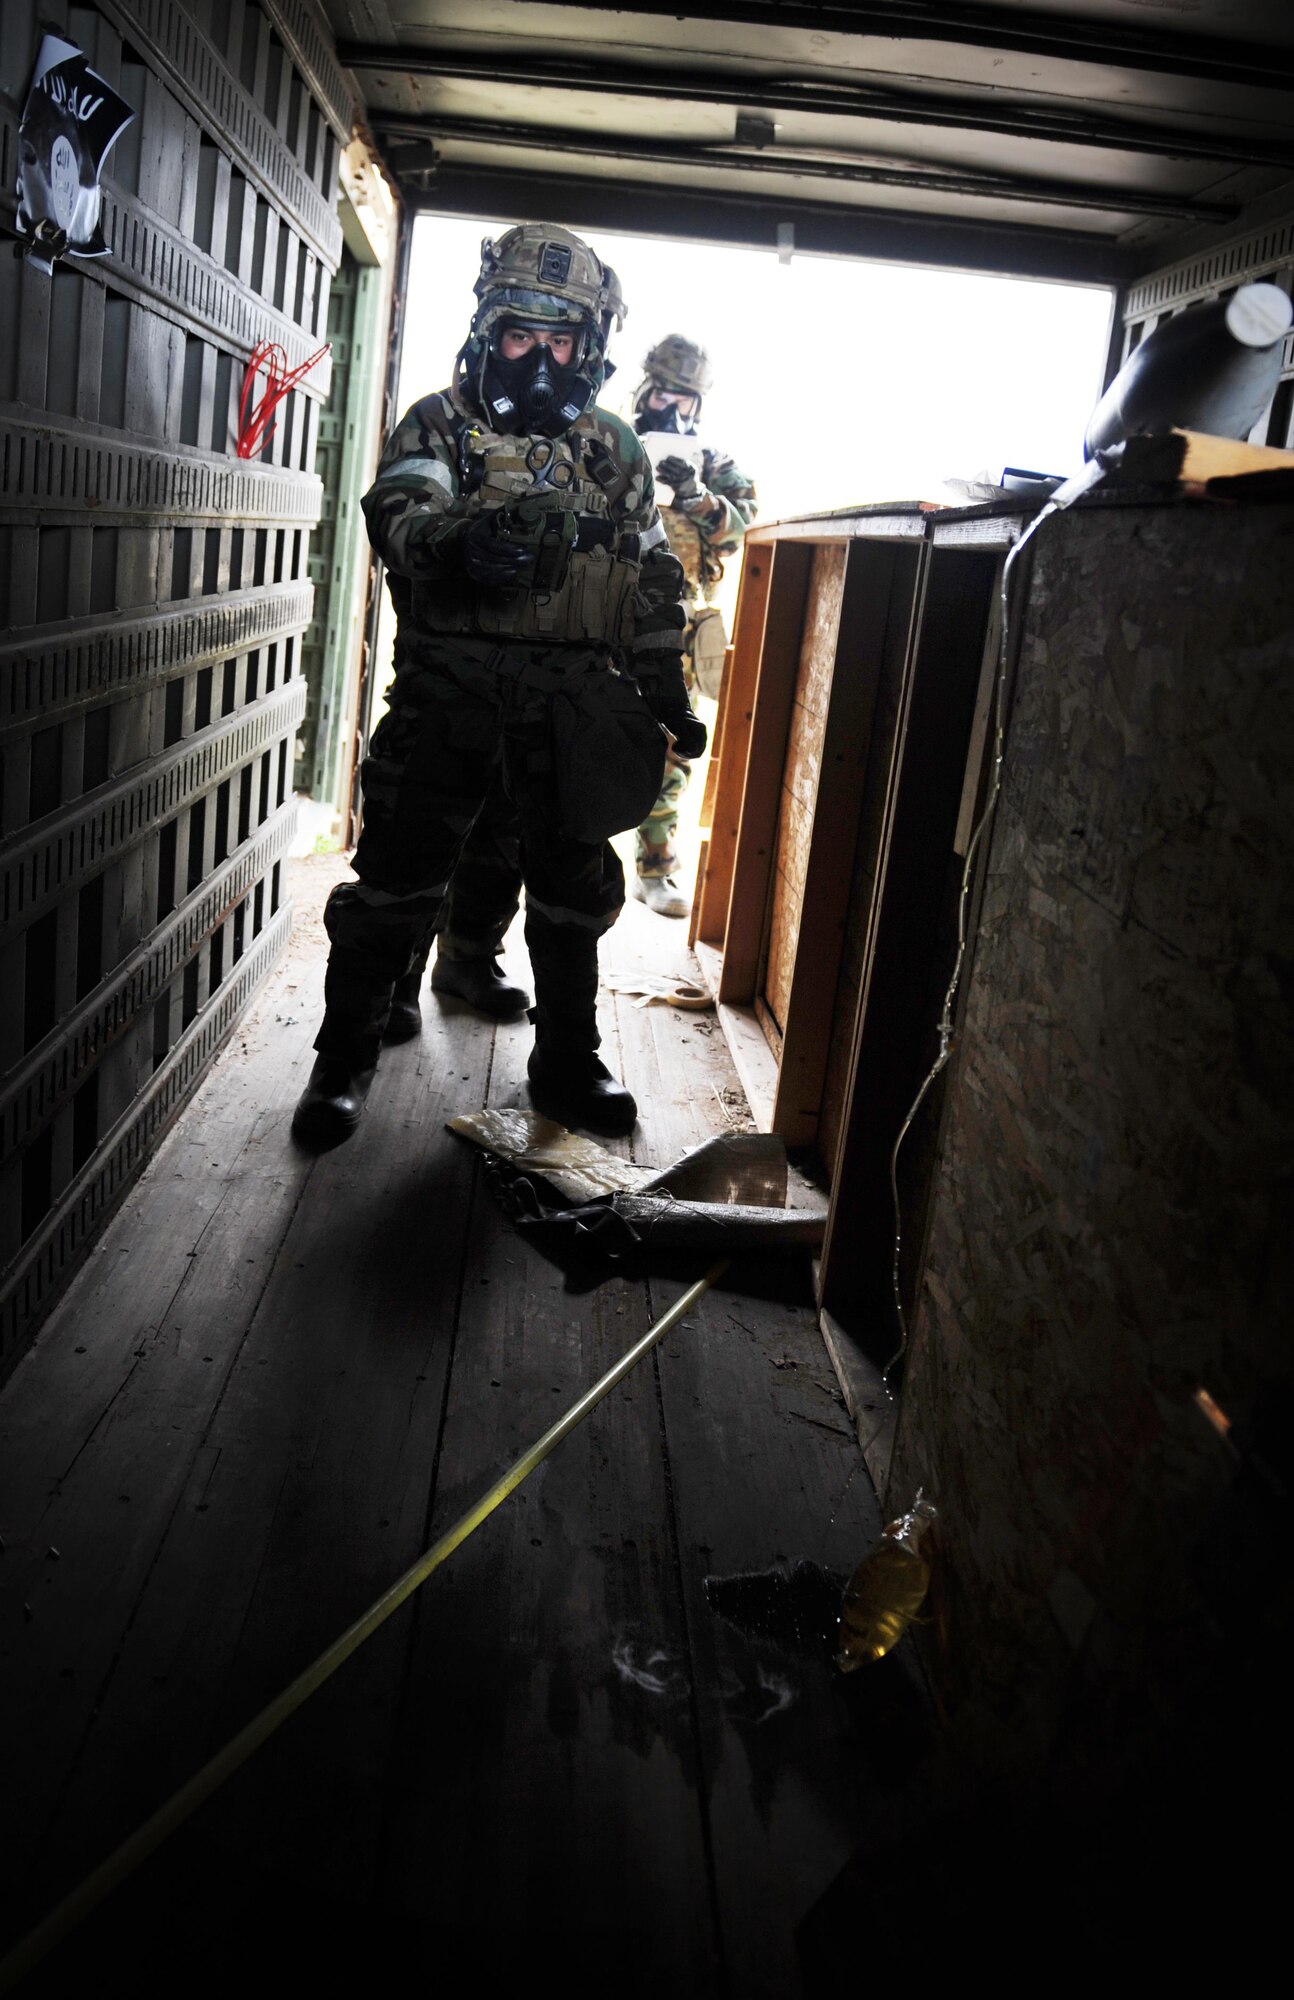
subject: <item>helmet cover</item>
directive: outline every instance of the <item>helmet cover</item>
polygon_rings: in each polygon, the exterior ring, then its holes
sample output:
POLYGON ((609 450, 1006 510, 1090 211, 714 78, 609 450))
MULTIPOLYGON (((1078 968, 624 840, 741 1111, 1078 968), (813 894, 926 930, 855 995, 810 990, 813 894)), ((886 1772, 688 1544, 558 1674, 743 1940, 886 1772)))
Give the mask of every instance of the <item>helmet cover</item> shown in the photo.
POLYGON ((526 222, 482 243, 480 272, 474 288, 478 303, 467 342, 460 352, 457 383, 494 426, 502 430, 515 428, 521 417, 513 391, 517 379, 500 366, 492 335, 506 322, 535 327, 567 328, 584 335, 569 367, 556 369, 542 349, 535 367, 555 382, 557 398, 546 410, 533 406, 526 419, 555 435, 568 428, 596 396, 609 369, 605 348, 612 326, 622 326, 626 310, 616 275, 581 238, 558 225, 526 222))
POLYGON ((702 396, 712 387, 713 374, 707 349, 678 333, 671 333, 651 348, 643 363, 645 375, 654 386, 667 391, 702 396))

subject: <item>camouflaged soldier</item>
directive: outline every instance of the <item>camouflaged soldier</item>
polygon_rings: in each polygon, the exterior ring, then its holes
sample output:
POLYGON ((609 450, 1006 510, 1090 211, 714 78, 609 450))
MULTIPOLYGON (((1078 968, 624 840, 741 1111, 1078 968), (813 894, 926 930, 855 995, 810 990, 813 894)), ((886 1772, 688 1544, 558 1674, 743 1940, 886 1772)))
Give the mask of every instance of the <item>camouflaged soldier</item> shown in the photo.
POLYGON ((371 540, 387 567, 398 616, 394 681, 363 767, 364 826, 352 863, 359 880, 334 889, 324 914, 331 945, 317 1060, 293 1127, 311 1145, 335 1143, 355 1129, 371 1082, 393 995, 435 932, 454 865, 486 800, 501 787, 517 819, 536 1001, 529 1073, 535 1101, 565 1122, 622 1132, 637 1116, 633 1098, 596 1057, 597 940, 623 906, 623 875, 607 837, 636 823, 659 788, 667 733, 692 755, 704 748, 705 730, 690 710, 681 668, 683 576, 657 512, 650 464, 632 428, 592 404, 606 372, 606 338, 624 312, 615 276, 579 238, 556 226, 522 225, 483 245, 475 315, 450 388, 415 403, 389 439, 364 507, 371 540))
MULTIPOLYGON (((727 456, 695 441, 701 403, 713 380, 706 350, 675 333, 651 348, 634 404, 635 427, 658 457, 662 478, 673 473, 673 503, 660 514, 672 548, 684 567, 688 620, 684 638, 685 684, 717 699, 726 645, 721 613, 711 601, 728 557, 736 553, 756 512, 754 483, 727 456), (675 436, 689 441, 673 447, 675 436)), ((503 974, 496 957, 519 903, 520 867, 515 826, 506 799, 497 795, 484 806, 462 852, 443 912, 431 978, 432 989, 458 996, 487 1014, 503 1017, 525 1008, 529 996, 503 974)), ((691 768, 677 745, 670 748, 661 791, 637 832, 635 894, 660 914, 682 918, 689 907, 674 878, 679 805, 691 768)), ((403 1039, 420 1031, 419 993, 425 966, 420 958, 397 987, 386 1039, 403 1039)))
MULTIPOLYGON (((671 548, 684 567, 686 585, 685 679, 689 689, 717 699, 726 645, 721 613, 712 600, 728 557, 735 555, 757 510, 754 483, 729 456, 699 442, 697 432, 703 400, 713 381, 707 350, 679 333, 668 335, 648 352, 634 406, 635 430, 647 438, 660 484, 671 489, 671 502, 660 510, 671 548), (675 448, 669 442, 675 435, 689 441, 675 448)), ((690 775, 689 757, 681 743, 670 747, 664 783, 650 814, 637 830, 635 895, 660 915, 684 917, 689 906, 675 879, 679 804, 690 775)))

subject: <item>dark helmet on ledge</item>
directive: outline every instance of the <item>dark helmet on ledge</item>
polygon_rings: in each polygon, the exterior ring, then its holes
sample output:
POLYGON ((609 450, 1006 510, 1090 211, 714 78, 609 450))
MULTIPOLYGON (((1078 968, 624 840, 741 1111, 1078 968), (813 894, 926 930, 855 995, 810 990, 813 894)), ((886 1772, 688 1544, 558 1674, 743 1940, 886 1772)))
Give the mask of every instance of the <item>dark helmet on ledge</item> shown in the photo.
POLYGON ((605 351, 612 328, 622 325, 626 311, 616 275, 582 239, 557 224, 526 223, 482 243, 480 274, 473 289, 479 302, 467 341, 459 355, 455 386, 495 431, 561 435, 591 405, 611 368, 605 351), (502 354, 502 335, 510 329, 570 333, 575 341, 570 361, 559 365, 547 345, 538 344, 516 360, 502 354))

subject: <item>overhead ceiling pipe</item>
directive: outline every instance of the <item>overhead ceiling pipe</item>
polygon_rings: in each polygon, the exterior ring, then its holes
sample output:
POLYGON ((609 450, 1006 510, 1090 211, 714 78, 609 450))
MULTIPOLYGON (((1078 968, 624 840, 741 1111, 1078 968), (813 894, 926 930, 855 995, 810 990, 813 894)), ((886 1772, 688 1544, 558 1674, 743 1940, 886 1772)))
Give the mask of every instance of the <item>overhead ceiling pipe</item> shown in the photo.
POLYGON ((345 42, 337 45, 340 62, 356 72, 482 83, 501 88, 548 89, 767 112, 784 111, 956 131, 981 131, 1012 138, 1125 152, 1165 159, 1194 159, 1245 166, 1294 167, 1294 147, 1286 142, 1220 132, 1213 117, 1203 130, 1110 118, 1089 106, 1072 112, 1018 100, 1003 107, 1003 92, 993 91, 991 102, 932 95, 861 80, 857 72, 831 73, 817 78, 674 69, 556 57, 474 57, 452 48, 345 42))
POLYGON ((726 142, 675 143, 601 136, 560 128, 466 118, 449 114, 387 115, 371 107, 372 127, 386 140, 399 138, 466 143, 491 148, 522 149, 569 156, 687 167, 737 168, 748 175, 776 175, 1090 211, 1106 215, 1135 214, 1190 221, 1231 222, 1239 211, 1234 205, 1120 189, 1101 190, 1092 186, 980 173, 884 164, 872 158, 820 154, 770 147, 742 151, 726 142))

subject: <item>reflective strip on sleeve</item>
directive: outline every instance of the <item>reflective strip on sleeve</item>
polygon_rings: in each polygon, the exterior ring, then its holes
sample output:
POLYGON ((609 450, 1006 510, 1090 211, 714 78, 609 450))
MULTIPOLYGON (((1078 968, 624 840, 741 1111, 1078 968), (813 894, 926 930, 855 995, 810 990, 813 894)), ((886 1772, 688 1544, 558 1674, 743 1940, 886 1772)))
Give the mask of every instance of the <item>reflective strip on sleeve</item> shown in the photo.
POLYGON ((652 525, 641 534, 640 541, 641 552, 645 554, 654 548, 669 540, 663 524, 658 514, 652 525))
POLYGON ((453 479, 448 467, 438 458, 428 454, 421 454, 402 458, 380 469, 379 482, 410 474, 429 481, 452 496, 454 492, 453 479))

